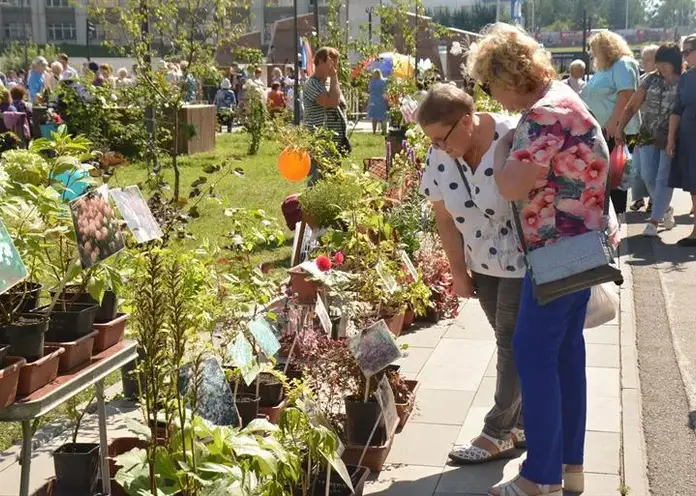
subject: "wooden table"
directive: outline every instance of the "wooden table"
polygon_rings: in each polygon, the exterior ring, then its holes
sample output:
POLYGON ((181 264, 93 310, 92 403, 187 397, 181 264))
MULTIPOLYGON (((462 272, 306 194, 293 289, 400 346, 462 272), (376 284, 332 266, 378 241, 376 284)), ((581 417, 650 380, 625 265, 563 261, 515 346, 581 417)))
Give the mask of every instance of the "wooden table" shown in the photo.
POLYGON ((105 377, 137 357, 136 343, 132 341, 123 341, 92 357, 90 361, 64 375, 58 376, 54 381, 39 389, 30 395, 19 399, 12 405, 0 411, 0 422, 9 422, 18 421, 22 423, 22 436, 20 496, 29 496, 32 441, 32 436, 31 421, 42 416, 59 406, 72 397, 95 384, 99 426, 100 448, 100 466, 102 485, 102 494, 106 496, 110 495, 107 436, 106 431, 106 416, 103 381, 105 377))

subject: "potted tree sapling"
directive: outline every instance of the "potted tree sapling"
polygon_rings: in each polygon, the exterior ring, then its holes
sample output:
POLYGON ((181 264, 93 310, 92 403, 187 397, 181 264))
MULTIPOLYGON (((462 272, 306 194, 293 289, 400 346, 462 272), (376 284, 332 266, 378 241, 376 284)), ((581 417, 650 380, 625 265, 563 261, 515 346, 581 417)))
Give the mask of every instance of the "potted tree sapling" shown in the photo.
POLYGON ((92 494, 96 487, 98 478, 99 456, 99 444, 93 443, 78 443, 77 439, 80 426, 85 415, 95 398, 94 394, 83 409, 78 410, 78 406, 75 398, 71 398, 66 404, 68 408, 68 415, 74 424, 72 432, 71 442, 63 444, 53 452, 57 488, 61 491, 71 491, 77 494, 92 494))

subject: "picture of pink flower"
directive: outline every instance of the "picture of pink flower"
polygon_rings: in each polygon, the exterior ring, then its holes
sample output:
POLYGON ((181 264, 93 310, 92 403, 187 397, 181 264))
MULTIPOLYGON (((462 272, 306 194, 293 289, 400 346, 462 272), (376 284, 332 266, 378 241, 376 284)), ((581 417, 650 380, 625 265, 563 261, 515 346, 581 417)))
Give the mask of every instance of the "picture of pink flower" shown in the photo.
POLYGON ((581 179, 587 165, 577 154, 578 150, 577 147, 571 147, 570 149, 560 152, 553 158, 552 165, 553 172, 556 176, 560 176, 572 179, 581 179))
POLYGON ((606 186, 608 168, 606 161, 599 159, 588 162, 586 168, 581 175, 580 178, 588 188, 599 188, 603 190, 606 186))
POLYGON ((124 244, 114 212, 108 201, 108 186, 103 186, 97 190, 86 194, 70 203, 78 250, 81 262, 83 268, 88 268, 107 258, 123 249, 124 244))

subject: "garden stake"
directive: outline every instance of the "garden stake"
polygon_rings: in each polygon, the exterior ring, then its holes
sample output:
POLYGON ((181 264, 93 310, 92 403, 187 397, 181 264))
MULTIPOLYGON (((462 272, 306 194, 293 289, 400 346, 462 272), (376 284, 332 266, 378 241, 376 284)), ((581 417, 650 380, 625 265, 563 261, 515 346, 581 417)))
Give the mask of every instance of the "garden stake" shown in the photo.
POLYGON ((366 378, 366 383, 364 397, 364 403, 367 403, 369 398, 370 380, 371 377, 369 376, 367 377, 366 378))
POLYGON ((65 275, 59 284, 53 297, 50 305, 48 309, 47 314, 49 317, 55 306, 64 289, 67 284, 69 275, 70 275, 74 266, 80 264, 79 256, 73 260, 66 271, 65 275))
POLYGON ((330 462, 327 467, 327 477, 325 489, 325 496, 329 496, 330 494, 330 485, 332 468, 330 462))

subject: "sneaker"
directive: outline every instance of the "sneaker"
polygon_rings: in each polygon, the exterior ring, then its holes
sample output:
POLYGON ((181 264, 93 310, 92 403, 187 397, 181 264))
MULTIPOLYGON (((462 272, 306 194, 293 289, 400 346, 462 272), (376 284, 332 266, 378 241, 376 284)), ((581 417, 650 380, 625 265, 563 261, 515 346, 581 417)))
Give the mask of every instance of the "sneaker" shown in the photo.
POLYGON ((665 229, 669 230, 673 229, 676 225, 676 222, 674 218, 674 211, 673 207, 670 206, 667 210, 663 218, 662 222, 665 229))
POLYGON ((635 212, 640 210, 641 209, 645 206, 645 202, 644 199, 640 199, 636 201, 630 206, 630 210, 635 212))
POLYGON ((643 236, 650 237, 654 237, 658 236, 658 231, 657 226, 651 223, 648 223, 645 228, 643 232, 643 236))

